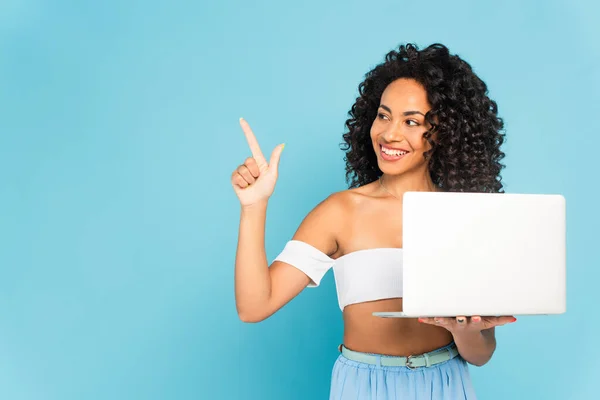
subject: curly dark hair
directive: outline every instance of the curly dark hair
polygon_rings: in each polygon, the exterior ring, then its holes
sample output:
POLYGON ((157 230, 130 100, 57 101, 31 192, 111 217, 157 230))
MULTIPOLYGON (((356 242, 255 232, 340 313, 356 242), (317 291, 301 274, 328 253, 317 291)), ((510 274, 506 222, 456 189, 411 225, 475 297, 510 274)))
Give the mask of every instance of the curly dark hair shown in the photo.
POLYGON ((346 179, 353 188, 375 181, 382 173, 378 166, 370 135, 370 128, 376 116, 381 96, 388 85, 399 78, 414 79, 425 88, 431 109, 424 117, 433 127, 423 135, 432 144, 432 149, 424 155, 428 158, 431 180, 443 191, 466 192, 503 192, 500 173, 504 165, 499 162, 505 157, 500 148, 504 141, 503 122, 497 115, 497 104, 489 98, 487 86, 473 71, 470 65, 456 55, 451 55, 447 47, 441 44, 433 44, 422 50, 413 44, 407 44, 389 52, 383 62, 367 73, 365 79, 359 86, 359 96, 349 112, 350 117, 345 124, 348 130, 343 136, 344 142, 340 145, 345 152, 346 179), (437 133, 436 141, 432 140, 432 136, 437 133))

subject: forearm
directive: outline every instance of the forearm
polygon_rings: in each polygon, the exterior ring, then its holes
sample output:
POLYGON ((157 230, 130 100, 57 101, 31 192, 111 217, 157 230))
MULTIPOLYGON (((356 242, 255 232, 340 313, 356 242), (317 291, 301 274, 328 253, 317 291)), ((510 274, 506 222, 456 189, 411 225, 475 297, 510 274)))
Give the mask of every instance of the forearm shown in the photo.
POLYGON ((491 358, 496 348, 495 328, 491 328, 480 331, 474 332, 469 331, 454 333, 453 336, 459 352, 464 359, 471 364, 478 366, 481 366, 487 363, 491 358))
POLYGON ((239 229, 239 234, 235 265, 235 285, 236 305, 238 314, 242 320, 253 320, 258 312, 269 300, 271 288, 271 282, 265 248, 265 229, 267 206, 266 202, 248 207, 242 207, 239 229))

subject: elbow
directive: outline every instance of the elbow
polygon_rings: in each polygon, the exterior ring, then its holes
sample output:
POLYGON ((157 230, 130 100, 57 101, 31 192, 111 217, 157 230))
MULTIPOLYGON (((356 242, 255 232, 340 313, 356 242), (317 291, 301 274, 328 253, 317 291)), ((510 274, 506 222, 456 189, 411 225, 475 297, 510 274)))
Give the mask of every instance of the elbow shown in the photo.
POLYGON ((248 310, 241 309, 238 307, 237 311, 238 317, 242 322, 247 323, 257 323, 262 321, 266 319, 268 315, 260 311, 248 310))
POLYGON ((485 365, 490 360, 472 360, 468 363, 476 367, 481 367, 485 365))
POLYGON ((481 367, 485 365, 491 360, 493 353, 492 351, 492 353, 483 355, 483 354, 479 355, 475 357, 471 357, 468 359, 466 359, 467 362, 472 365, 476 367, 481 367))
POLYGON ((247 313, 238 313, 239 320, 245 323, 257 323, 262 321, 266 318, 253 314, 247 313))

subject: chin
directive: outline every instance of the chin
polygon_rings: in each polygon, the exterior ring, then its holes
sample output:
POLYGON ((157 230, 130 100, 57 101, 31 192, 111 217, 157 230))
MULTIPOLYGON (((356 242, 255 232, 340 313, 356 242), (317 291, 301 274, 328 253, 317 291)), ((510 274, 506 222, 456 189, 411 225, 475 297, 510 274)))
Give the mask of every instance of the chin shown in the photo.
POLYGON ((403 174, 408 170, 405 168, 391 168, 388 166, 382 166, 380 163, 379 168, 383 174, 390 176, 398 176, 403 174))
POLYGON ((410 173, 411 175, 415 174, 419 175, 419 171, 424 174, 428 174, 427 164, 411 163, 407 162, 408 160, 403 160, 406 162, 399 162, 393 163, 387 162, 383 160, 378 159, 378 166, 380 170, 384 174, 390 176, 398 176, 410 173))

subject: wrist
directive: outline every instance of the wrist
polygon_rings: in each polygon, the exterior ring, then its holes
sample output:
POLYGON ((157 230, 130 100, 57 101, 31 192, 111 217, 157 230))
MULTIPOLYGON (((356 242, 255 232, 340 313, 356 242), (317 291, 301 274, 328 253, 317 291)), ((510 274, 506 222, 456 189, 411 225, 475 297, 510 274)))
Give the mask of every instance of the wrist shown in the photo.
POLYGON ((262 200, 255 203, 245 205, 241 205, 241 209, 242 213, 246 213, 263 212, 266 210, 268 203, 268 199, 264 199, 266 200, 262 200))
POLYGON ((461 330, 453 332, 452 331, 453 338, 454 336, 455 341, 469 341, 478 340, 482 338, 483 336, 482 331, 478 330, 467 330, 459 331, 461 330))

